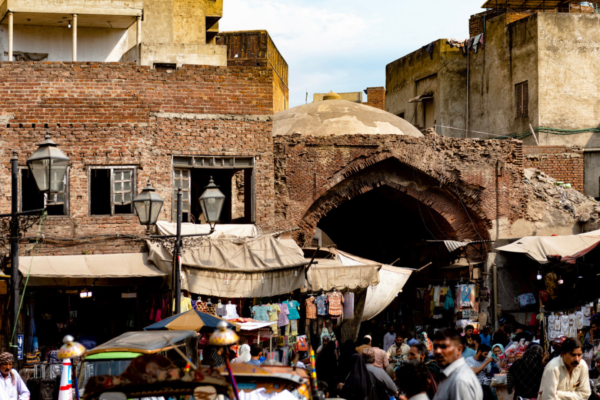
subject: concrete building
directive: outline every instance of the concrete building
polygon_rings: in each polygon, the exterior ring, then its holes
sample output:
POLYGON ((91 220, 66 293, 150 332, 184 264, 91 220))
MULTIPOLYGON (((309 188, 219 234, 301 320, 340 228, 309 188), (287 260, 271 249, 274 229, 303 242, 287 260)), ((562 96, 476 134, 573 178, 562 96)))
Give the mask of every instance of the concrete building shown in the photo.
MULTIPOLYGON (((356 103, 368 105, 383 110, 385 109, 385 87, 368 87, 362 92, 335 93, 335 95, 339 97, 339 99, 356 103), (363 92, 367 97, 367 101, 363 103, 363 92)), ((325 100, 332 92, 328 93, 315 93, 313 96, 313 102, 317 102, 325 100)))
POLYGON ((275 113, 289 109, 289 83, 288 79, 289 71, 287 63, 277 48, 267 31, 263 30, 258 31, 249 31, 219 32, 215 39, 217 45, 225 46, 227 49, 227 59, 228 65, 245 65, 250 66, 259 64, 264 61, 270 66, 274 74, 273 81, 273 94, 274 98, 273 111, 275 113))
POLYGON ((195 64, 221 66, 227 65, 226 48, 215 44, 215 36, 218 31, 218 22, 223 12, 223 0, 202 0, 191 2, 182 1, 142 0, 117 1, 81 0, 70 2, 19 0, 4 0, 0 6, 0 60, 17 60, 131 62, 146 65, 172 68, 184 64, 195 64))
POLYGON ((558 146, 564 148, 559 158, 567 161, 582 158, 581 169, 570 173, 571 182, 591 196, 600 197, 600 140, 598 136, 600 120, 600 96, 596 77, 600 54, 598 50, 600 41, 599 16, 592 7, 572 4, 570 8, 557 8, 557 2, 548 1, 544 10, 538 2, 521 2, 522 10, 506 10, 505 2, 500 1, 496 10, 494 1, 490 0, 486 4, 491 10, 473 17, 470 23, 471 36, 482 35, 483 39, 477 50, 464 52, 461 47, 452 47, 446 39, 439 40, 387 65, 386 72, 386 110, 403 117, 420 128, 435 128, 437 133, 453 137, 490 139, 509 136, 524 140, 524 153, 538 166, 563 181, 563 172, 532 146, 558 146), (573 145, 583 148, 584 153, 572 150, 573 145), (534 12, 528 9, 534 3, 538 9, 534 12))

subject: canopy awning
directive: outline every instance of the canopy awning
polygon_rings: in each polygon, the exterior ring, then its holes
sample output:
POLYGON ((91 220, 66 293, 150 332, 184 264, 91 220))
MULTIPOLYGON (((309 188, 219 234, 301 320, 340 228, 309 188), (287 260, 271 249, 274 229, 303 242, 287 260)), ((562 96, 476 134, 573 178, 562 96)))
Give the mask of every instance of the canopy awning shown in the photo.
MULTIPOLYGON (((182 256, 182 288, 196 294, 231 298, 254 297, 268 297, 288 293, 303 286, 305 281, 304 267, 309 263, 304 258, 301 250, 294 241, 271 235, 265 235, 254 237, 241 237, 227 236, 195 238, 192 245, 184 245, 185 250, 182 256)), ((150 249, 150 260, 162 271, 170 275, 172 269, 172 254, 168 246, 147 242, 150 249)))
POLYGON ((192 330, 184 330, 180 331, 153 331, 149 332, 143 331, 137 331, 127 332, 102 344, 87 352, 88 356, 94 354, 109 352, 137 352, 145 354, 152 354, 172 348, 173 345, 188 339, 197 339, 197 333, 192 330))
POLYGON ((374 317, 384 310, 394 299, 404 286, 409 278, 413 270, 405 268, 383 265, 378 273, 379 277, 379 284, 376 286, 370 286, 367 290, 367 296, 365 300, 365 304, 361 321, 365 321, 374 317))
MULTIPOLYGON (((255 224, 219 224, 215 226, 215 231, 210 237, 215 237, 225 235, 240 237, 254 237, 258 235, 258 230, 255 224)), ((181 235, 198 234, 206 234, 210 233, 210 225, 208 224, 181 223, 181 235)), ((176 223, 164 221, 158 221, 156 225, 160 235, 176 235, 176 223)))
POLYGON ((594 249, 600 242, 600 230, 575 235, 557 236, 532 236, 524 237, 511 244, 497 248, 500 251, 524 254, 536 261, 542 264, 550 262, 549 258, 556 258, 561 261, 566 262, 571 262, 594 249))
POLYGON ((79 255, 19 257, 19 271, 25 276, 30 273, 30 285, 35 286, 56 285, 68 278, 70 286, 85 281, 85 279, 130 278, 164 277, 167 276, 148 261, 148 253, 130 253, 124 254, 79 255))

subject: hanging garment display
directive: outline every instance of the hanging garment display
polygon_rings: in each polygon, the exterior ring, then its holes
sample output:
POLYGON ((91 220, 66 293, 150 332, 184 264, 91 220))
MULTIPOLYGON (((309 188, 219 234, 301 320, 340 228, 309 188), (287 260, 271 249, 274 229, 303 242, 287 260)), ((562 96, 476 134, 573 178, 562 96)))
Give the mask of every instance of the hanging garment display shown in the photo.
POLYGON ((325 294, 318 296, 315 299, 315 303, 317 307, 317 314, 320 316, 324 316, 328 315, 327 308, 328 298, 325 294))
POLYGON ((220 317, 223 317, 226 313, 224 305, 222 304, 220 300, 219 301, 216 308, 216 315, 220 317))
POLYGON ((434 289, 433 299, 435 308, 436 307, 440 307, 440 301, 441 291, 441 287, 439 286, 435 286, 434 289))
POLYGON ((341 316, 343 313, 342 303, 343 301, 343 297, 341 293, 335 290, 327 295, 328 299, 329 307, 329 315, 335 318, 341 316))
POLYGON ((290 320, 295 320, 300 319, 299 308, 300 310, 300 305, 298 301, 294 300, 289 300, 291 301, 285 301, 284 303, 286 304, 289 311, 288 318, 290 320))
POLYGON ((317 315, 317 309, 314 296, 310 296, 312 297, 307 298, 305 303, 306 305, 306 319, 310 320, 315 319, 316 319, 317 315))
POLYGON ((269 306, 271 311, 269 315, 270 321, 278 321, 278 317, 280 312, 280 307, 276 304, 271 304, 267 305, 269 306))
POLYGON ((289 314, 289 310, 287 306, 287 304, 283 303, 279 304, 280 312, 278 316, 278 327, 288 326, 289 322, 288 316, 289 314))
POLYGON ((225 307, 225 314, 223 318, 226 319, 234 319, 239 318, 239 316, 237 310, 237 306, 238 305, 229 303, 225 307))
POLYGON ((263 305, 257 305, 252 307, 252 311, 253 317, 255 320, 264 321, 270 321, 268 313, 269 308, 263 305))
POLYGON ((455 305, 452 295, 452 291, 448 288, 445 299, 444 304, 444 308, 445 310, 449 310, 454 309, 455 305))
POLYGON ((561 330, 561 334, 565 336, 568 336, 569 332, 569 317, 568 315, 564 315, 560 317, 560 322, 561 320, 560 326, 561 330))
POLYGON ((583 323, 584 313, 581 311, 580 311, 576 313, 575 322, 576 328, 579 330, 583 329, 583 323))
POLYGON ((344 319, 353 319, 354 317, 354 293, 352 292, 348 292, 344 294, 343 311, 344 315, 344 319))

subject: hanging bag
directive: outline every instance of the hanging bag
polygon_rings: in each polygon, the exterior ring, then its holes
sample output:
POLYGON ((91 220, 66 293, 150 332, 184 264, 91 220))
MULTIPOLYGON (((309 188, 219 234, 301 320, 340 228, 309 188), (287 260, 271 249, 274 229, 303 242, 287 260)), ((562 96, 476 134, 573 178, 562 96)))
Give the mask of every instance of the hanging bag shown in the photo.
POLYGON ((533 293, 528 293, 528 288, 524 285, 522 289, 522 294, 518 296, 518 298, 519 304, 521 308, 526 308, 530 305, 535 305, 536 303, 536 299, 533 293))

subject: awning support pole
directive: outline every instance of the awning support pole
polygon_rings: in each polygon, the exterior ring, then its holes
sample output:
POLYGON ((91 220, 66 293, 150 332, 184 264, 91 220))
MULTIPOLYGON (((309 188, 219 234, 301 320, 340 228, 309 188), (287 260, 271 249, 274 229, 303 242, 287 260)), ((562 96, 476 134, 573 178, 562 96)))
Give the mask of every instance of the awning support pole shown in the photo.
MULTIPOLYGON (((12 325, 13 333, 10 344, 15 361, 18 362, 18 346, 13 346, 14 335, 18 333, 18 319, 20 301, 19 297, 19 240, 18 236, 19 230, 18 203, 18 156, 16 151, 13 151, 13 155, 11 158, 11 208, 12 213, 11 220, 10 238, 11 258, 11 279, 12 299, 13 305, 12 310, 12 325)), ((12 13, 10 13, 10 26, 12 31, 12 13)), ((12 49, 9 52, 12 57, 12 49)))
POLYGON ((72 61, 75 62, 77 61, 77 14, 72 14, 73 21, 72 22, 72 31, 73 29, 72 36, 72 47, 73 45, 72 52, 72 61))
POLYGON ((13 20, 13 12, 8 12, 8 61, 13 61, 13 38, 14 34, 13 25, 14 25, 13 20))
POLYGON ((179 187, 177 195, 177 218, 175 255, 175 299, 175 311, 176 315, 181 313, 181 280, 180 265, 181 243, 181 234, 182 212, 182 191, 179 187))

